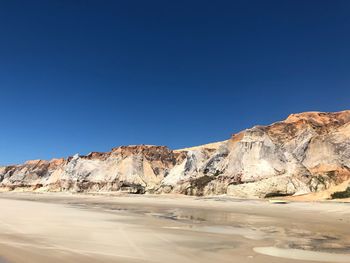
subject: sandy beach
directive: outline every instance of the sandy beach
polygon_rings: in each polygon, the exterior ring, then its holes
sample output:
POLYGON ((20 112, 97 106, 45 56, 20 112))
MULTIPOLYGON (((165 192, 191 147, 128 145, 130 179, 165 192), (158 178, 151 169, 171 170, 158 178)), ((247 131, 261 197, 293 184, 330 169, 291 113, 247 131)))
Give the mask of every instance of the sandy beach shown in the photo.
POLYGON ((258 200, 237 200, 223 197, 200 198, 180 196, 118 196, 57 194, 0 193, 1 212, 0 217, 0 262, 127 262, 251 262, 255 263, 324 262, 350 262, 350 203, 337 203, 293 202, 281 205, 258 200))

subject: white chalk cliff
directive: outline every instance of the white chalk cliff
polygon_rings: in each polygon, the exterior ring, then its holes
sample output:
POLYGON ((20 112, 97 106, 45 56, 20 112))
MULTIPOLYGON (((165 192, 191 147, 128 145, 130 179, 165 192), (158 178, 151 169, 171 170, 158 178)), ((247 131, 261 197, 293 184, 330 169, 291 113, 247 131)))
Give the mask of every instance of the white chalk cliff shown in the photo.
POLYGON ((77 155, 64 159, 56 159, 49 161, 39 160, 29 161, 24 164, 0 167, 0 190, 5 191, 63 191, 86 192, 111 192, 120 191, 132 193, 179 193, 189 195, 213 195, 226 194, 232 196, 248 198, 260 198, 272 196, 293 195, 321 191, 350 179, 350 111, 332 113, 310 112, 290 115, 286 120, 266 126, 256 126, 233 135, 229 140, 180 150, 171 150, 163 146, 138 145, 117 147, 106 153, 93 152, 86 156, 77 155))

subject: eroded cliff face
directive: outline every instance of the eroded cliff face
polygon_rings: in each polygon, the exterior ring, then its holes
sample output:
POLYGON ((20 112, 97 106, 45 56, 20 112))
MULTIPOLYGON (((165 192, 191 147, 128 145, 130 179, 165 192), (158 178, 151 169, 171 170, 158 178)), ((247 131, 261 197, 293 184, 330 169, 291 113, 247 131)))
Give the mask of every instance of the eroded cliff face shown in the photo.
POLYGON ((66 159, 56 159, 49 161, 37 160, 18 165, 0 167, 0 189, 4 191, 20 190, 29 191, 63 191, 86 192, 104 192, 119 191, 131 193, 177 193, 189 195, 213 195, 226 194, 238 197, 251 198, 301 194, 321 191, 350 179, 350 110, 334 113, 310 112, 290 115, 286 120, 267 126, 256 126, 233 135, 229 140, 180 150, 171 150, 163 146, 136 145, 114 148, 111 152, 103 153, 93 152, 86 156, 75 155, 66 159))

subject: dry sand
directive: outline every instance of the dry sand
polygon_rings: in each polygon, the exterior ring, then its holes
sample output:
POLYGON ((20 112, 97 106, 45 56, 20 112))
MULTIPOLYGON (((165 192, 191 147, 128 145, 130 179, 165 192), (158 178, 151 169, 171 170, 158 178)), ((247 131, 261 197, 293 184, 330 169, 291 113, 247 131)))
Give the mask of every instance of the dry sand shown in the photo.
POLYGON ((350 203, 306 203, 294 202, 283 205, 271 204, 265 201, 242 201, 223 197, 207 198, 197 198, 176 196, 95 196, 60 194, 47 194, 1 193, 0 198, 0 262, 97 262, 180 262, 184 263, 197 262, 282 263, 297 262, 350 262, 350 203))

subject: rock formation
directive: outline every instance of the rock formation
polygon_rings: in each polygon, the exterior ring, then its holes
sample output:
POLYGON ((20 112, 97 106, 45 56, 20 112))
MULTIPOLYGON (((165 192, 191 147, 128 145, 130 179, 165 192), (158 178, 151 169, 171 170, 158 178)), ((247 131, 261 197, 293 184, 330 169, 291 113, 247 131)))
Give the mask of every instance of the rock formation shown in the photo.
POLYGON ((0 190, 5 191, 63 191, 86 192, 105 192, 120 191, 130 193, 177 193, 189 195, 215 195, 226 194, 231 196, 247 198, 259 198, 302 194, 321 191, 350 179, 350 110, 334 113, 310 112, 290 115, 286 120, 267 126, 256 126, 233 135, 230 139, 220 142, 178 150, 171 150, 163 146, 138 145, 117 147, 106 153, 93 152, 85 156, 76 155, 65 159, 56 159, 49 161, 37 160, 18 165, 0 167, 0 190))

